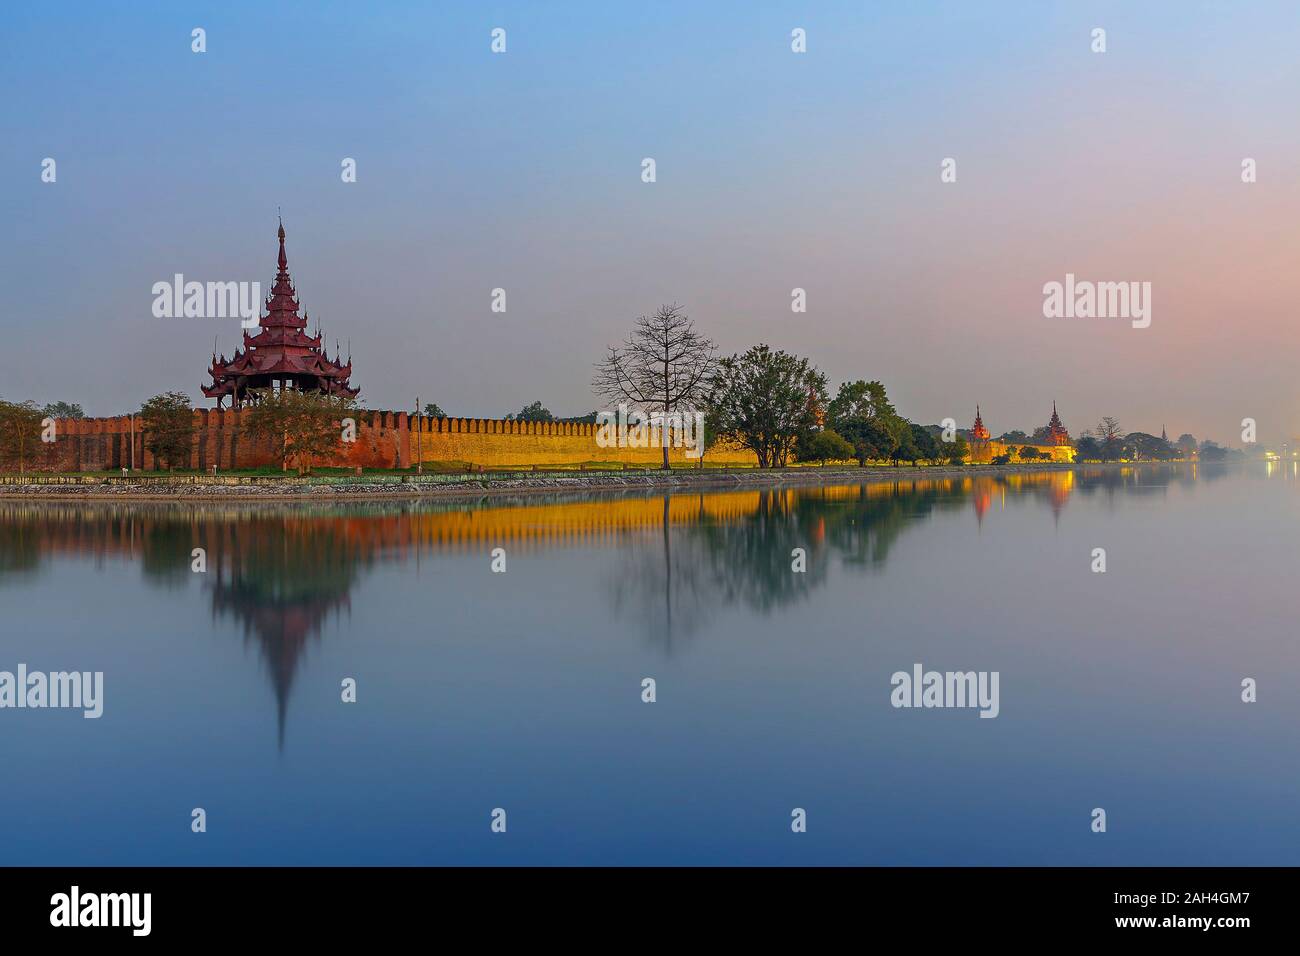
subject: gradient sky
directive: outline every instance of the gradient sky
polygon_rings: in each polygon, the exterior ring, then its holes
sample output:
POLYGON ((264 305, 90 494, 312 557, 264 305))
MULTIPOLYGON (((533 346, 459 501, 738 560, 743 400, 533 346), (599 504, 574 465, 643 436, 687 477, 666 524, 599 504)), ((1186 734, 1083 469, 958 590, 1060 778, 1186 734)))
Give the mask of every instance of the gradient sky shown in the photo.
POLYGON ((1293 3, 997 3, 259 3, 7 4, 0 13, 0 303, 0 396, 80 402, 91 415, 123 412, 167 388, 199 398, 214 334, 228 355, 239 337, 237 320, 153 318, 151 285, 181 271, 190 280, 272 280, 277 206, 283 208, 291 270, 306 310, 350 346, 366 406, 410 409, 417 394, 454 414, 498 417, 538 398, 558 415, 591 411, 590 367, 640 314, 675 300, 727 354, 761 341, 809 356, 831 379, 881 378, 908 418, 969 424, 977 401, 994 433, 1045 423, 1053 398, 1073 434, 1112 414, 1129 430, 1194 434, 1238 445, 1242 417, 1256 417, 1264 442, 1300 433, 1294 370, 1297 232, 1300 228, 1300 8, 1293 3), (1044 319, 1042 285, 1065 277, 1153 282, 1153 324, 1142 331, 1119 319, 1044 319), (958 183, 940 184, 939 163, 950 155, 958 161, 958 183), (791 314, 790 289, 807 288, 809 313, 791 314), (789 52, 793 27, 808 30, 808 54, 789 52), (489 53, 494 26, 508 30, 508 53, 489 53), (208 53, 190 52, 192 27, 207 29, 208 53), (490 312, 490 290, 507 289, 508 313, 490 312), (57 159, 58 183, 40 182, 41 159, 57 159), (658 183, 639 181, 644 156, 658 161, 658 183), (1259 182, 1241 183, 1242 158, 1257 159, 1259 182), (1109 52, 1091 53, 1090 31, 1106 28, 1109 52), (358 182, 340 182, 342 158, 357 159, 358 182))

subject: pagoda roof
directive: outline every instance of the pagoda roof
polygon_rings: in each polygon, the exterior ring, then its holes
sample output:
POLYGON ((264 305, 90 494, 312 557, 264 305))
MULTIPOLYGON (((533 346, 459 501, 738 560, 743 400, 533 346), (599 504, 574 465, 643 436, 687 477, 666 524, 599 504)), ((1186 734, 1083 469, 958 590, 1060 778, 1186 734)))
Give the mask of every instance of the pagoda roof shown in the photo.
POLYGON ((243 351, 237 350, 231 359, 213 357, 208 371, 213 380, 211 385, 202 386, 203 393, 210 398, 266 386, 276 377, 292 379, 297 387, 307 389, 314 387, 330 394, 358 395, 359 389, 348 386, 352 368, 350 357, 346 364, 329 358, 323 347, 321 332, 311 336, 303 331, 309 322, 306 314, 299 318, 300 304, 288 270, 283 223, 278 228, 279 248, 275 281, 266 302, 266 315, 259 316, 257 333, 251 335, 245 330, 242 337, 243 351))

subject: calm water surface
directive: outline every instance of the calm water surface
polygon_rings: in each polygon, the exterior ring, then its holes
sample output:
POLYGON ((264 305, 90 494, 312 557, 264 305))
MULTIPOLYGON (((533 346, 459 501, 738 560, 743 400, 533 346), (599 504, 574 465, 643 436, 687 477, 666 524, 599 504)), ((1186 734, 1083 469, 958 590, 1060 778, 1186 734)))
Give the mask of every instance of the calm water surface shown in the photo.
POLYGON ((72 711, 0 710, 0 864, 297 863, 1300 864, 1300 664, 1294 558, 1300 535, 1300 484, 1292 467, 1177 467, 773 491, 420 504, 179 505, 0 502, 0 670, 103 670, 106 705, 99 721, 72 711), (1000 715, 890 707, 890 676, 919 662, 932 669, 1000 671, 1000 715), (1259 703, 1240 702, 1242 677, 1259 680, 1259 703), (1091 808, 1107 809, 1108 833, 1090 833, 1091 808), (190 833, 191 808, 207 810, 208 833, 190 833), (793 807, 807 809, 808 833, 790 832, 793 807), (357 679, 358 703, 340 702, 343 678, 357 679), (488 815, 506 809, 508 833, 491 834, 488 815), (807 550, 807 573, 791 573, 791 549, 807 550), (206 548, 208 572, 191 572, 192 548, 206 548), (642 678, 656 678, 658 702, 641 702, 642 678), (1093 548, 1106 548, 1108 572, 1091 573, 1093 548), (492 573, 492 549, 505 549, 507 573, 492 573))

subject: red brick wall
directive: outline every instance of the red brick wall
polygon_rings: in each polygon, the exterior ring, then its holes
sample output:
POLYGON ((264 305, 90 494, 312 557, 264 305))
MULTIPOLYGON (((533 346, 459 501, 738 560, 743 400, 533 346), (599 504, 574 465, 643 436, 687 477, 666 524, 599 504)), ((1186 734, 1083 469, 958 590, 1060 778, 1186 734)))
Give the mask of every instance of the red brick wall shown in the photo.
MULTIPOLYGON (((56 442, 41 446, 33 471, 114 471, 131 464, 131 420, 127 415, 109 418, 59 419, 56 424, 56 442)), ((279 450, 271 439, 255 441, 240 429, 241 411, 197 409, 193 412, 195 429, 189 468, 207 470, 216 465, 219 471, 281 464, 279 450)), ((406 466, 406 413, 357 411, 357 439, 328 465, 388 468, 406 466)), ((159 468, 152 454, 145 448, 139 417, 134 422, 135 467, 150 471, 159 468)))

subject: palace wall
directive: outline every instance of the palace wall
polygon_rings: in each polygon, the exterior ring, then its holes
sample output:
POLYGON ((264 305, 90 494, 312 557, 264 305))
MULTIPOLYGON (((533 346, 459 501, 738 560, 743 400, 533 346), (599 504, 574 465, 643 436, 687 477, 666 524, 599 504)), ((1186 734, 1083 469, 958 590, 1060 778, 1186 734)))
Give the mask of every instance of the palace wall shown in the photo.
MULTIPOLYGON (((598 447, 595 424, 522 422, 492 419, 433 418, 388 411, 355 412, 357 440, 324 465, 386 469, 411 467, 417 462, 453 462, 490 467, 568 465, 596 462, 656 465, 662 461, 660 448, 598 447)), ((60 419, 56 425, 56 442, 35 447, 30 470, 84 472, 118 470, 131 464, 133 439, 135 467, 150 471, 159 469, 154 457, 144 446, 138 417, 119 416, 110 418, 60 419)), ((218 472, 279 465, 281 459, 275 441, 250 439, 241 425, 241 410, 197 409, 193 411, 195 432, 188 468, 208 472, 214 465, 218 472)), ((983 464, 1004 453, 1019 462, 1019 445, 994 440, 970 443, 969 461, 983 464)), ((756 464, 754 453, 734 446, 719 446, 705 453, 705 464, 756 464)), ((1072 462, 1074 450, 1071 446, 1033 446, 1059 462, 1072 462)), ((686 464, 685 448, 671 448, 670 461, 686 464)))
MULTIPOLYGON (((387 469, 409 467, 418 462, 455 462, 487 467, 565 465, 598 462, 657 465, 663 460, 661 448, 598 447, 595 424, 521 422, 490 419, 443 419, 413 416, 406 412, 360 411, 356 412, 356 442, 343 444, 341 453, 322 465, 387 469)), ((150 472, 160 467, 143 444, 139 418, 119 417, 57 420, 55 442, 37 445, 29 470, 82 472, 118 470, 131 464, 150 472)), ((253 440, 241 426, 241 416, 248 413, 235 410, 195 409, 194 436, 188 467, 206 472, 214 466, 220 471, 280 465, 280 452, 273 439, 253 440)), ((756 464, 752 451, 732 447, 716 447, 705 454, 706 464, 756 464)), ((685 448, 670 448, 670 460, 677 464, 698 460, 685 458, 685 448)))
POLYGON ((969 441, 970 452, 965 460, 975 463, 988 463, 994 458, 1006 454, 1012 462, 1022 461, 1018 450, 1026 445, 1035 448, 1040 454, 1047 451, 1052 461, 1069 463, 1074 461, 1074 447, 1067 445, 1036 445, 1029 443, 1008 443, 997 440, 969 441))

